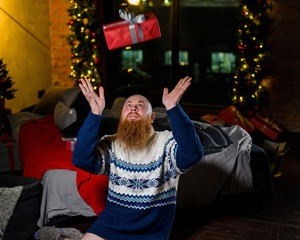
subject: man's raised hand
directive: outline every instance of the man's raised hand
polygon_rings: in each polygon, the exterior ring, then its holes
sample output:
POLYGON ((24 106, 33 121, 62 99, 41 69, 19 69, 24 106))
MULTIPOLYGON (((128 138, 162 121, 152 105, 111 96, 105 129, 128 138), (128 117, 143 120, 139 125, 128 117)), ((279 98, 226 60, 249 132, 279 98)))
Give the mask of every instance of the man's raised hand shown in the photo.
POLYGON ((83 77, 80 81, 79 86, 83 94, 89 103, 90 107, 92 112, 97 115, 101 115, 105 107, 105 101, 104 92, 104 88, 101 86, 100 85, 99 91, 99 95, 98 95, 94 92, 93 87, 88 79, 83 79, 83 77))
POLYGON ((164 88, 162 100, 162 102, 166 108, 168 110, 176 106, 179 102, 182 96, 186 90, 187 90, 191 83, 192 78, 188 76, 186 76, 186 77, 179 80, 179 81, 173 90, 169 93, 169 92, 168 88, 164 88))

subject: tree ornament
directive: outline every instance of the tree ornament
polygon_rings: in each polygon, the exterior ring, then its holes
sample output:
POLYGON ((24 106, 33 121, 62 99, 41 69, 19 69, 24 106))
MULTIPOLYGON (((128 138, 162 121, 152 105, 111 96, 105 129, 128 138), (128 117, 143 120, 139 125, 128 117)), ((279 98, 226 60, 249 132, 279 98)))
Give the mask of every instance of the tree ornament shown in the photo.
POLYGON ((87 25, 89 21, 88 18, 84 18, 83 20, 83 24, 86 25, 87 25))

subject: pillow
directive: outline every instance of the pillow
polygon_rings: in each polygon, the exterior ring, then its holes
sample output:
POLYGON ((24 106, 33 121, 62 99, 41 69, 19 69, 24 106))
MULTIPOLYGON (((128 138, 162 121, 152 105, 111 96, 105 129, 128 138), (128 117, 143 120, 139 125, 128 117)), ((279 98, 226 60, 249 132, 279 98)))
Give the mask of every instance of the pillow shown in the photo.
POLYGON ((22 124, 26 122, 31 120, 44 118, 45 116, 30 112, 19 112, 7 116, 9 120, 10 125, 12 130, 12 136, 16 141, 18 144, 18 140, 20 128, 22 124))
POLYGON ((76 100, 77 97, 80 92, 80 88, 78 87, 67 88, 63 87, 50 86, 45 93, 38 104, 34 107, 33 111, 34 113, 43 114, 54 114, 54 109, 57 103, 60 101, 65 104, 66 107, 70 107, 72 103, 76 100))
POLYGON ((127 98, 121 97, 119 97, 115 99, 111 108, 110 113, 113 116, 117 118, 119 118, 121 114, 124 103, 125 103, 127 98))
POLYGON ((77 118, 76 110, 74 108, 70 108, 60 101, 56 104, 54 111, 54 121, 56 126, 61 130, 66 128, 75 122, 76 122, 77 118))

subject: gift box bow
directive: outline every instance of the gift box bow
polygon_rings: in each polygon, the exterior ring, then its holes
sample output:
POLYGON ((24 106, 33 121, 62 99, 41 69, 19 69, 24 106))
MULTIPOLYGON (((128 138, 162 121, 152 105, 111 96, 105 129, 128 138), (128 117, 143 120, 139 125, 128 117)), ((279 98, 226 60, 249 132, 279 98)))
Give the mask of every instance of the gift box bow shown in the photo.
POLYGON ((110 27, 117 25, 130 23, 129 24, 129 28, 132 41, 133 45, 134 44, 138 43, 138 40, 135 28, 135 24, 137 25, 138 29, 138 35, 140 40, 142 41, 144 40, 143 33, 142 29, 139 24, 144 23, 146 19, 144 14, 142 14, 135 16, 135 14, 131 12, 127 13, 125 10, 121 9, 119 11, 119 17, 126 21, 122 22, 119 22, 111 24, 104 26, 104 29, 110 27))

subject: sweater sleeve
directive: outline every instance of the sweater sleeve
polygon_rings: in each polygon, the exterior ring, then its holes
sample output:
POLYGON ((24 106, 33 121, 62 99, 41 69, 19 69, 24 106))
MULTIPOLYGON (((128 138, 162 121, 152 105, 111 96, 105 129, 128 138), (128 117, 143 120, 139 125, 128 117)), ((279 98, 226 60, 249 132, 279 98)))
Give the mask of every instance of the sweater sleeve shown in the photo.
POLYGON ((174 138, 178 145, 176 155, 176 162, 177 166, 181 171, 185 171, 192 167, 196 163, 201 160, 203 155, 204 151, 202 144, 195 130, 194 126, 192 122, 188 116, 183 110, 178 103, 174 108, 168 110, 167 113, 168 118, 169 118, 172 131, 174 138))
POLYGON ((73 154, 72 161, 75 167, 77 167, 91 173, 98 173, 101 167, 99 164, 96 148, 98 140, 98 133, 102 117, 101 115, 96 115, 90 112, 84 123, 78 132, 75 147, 73 154))

